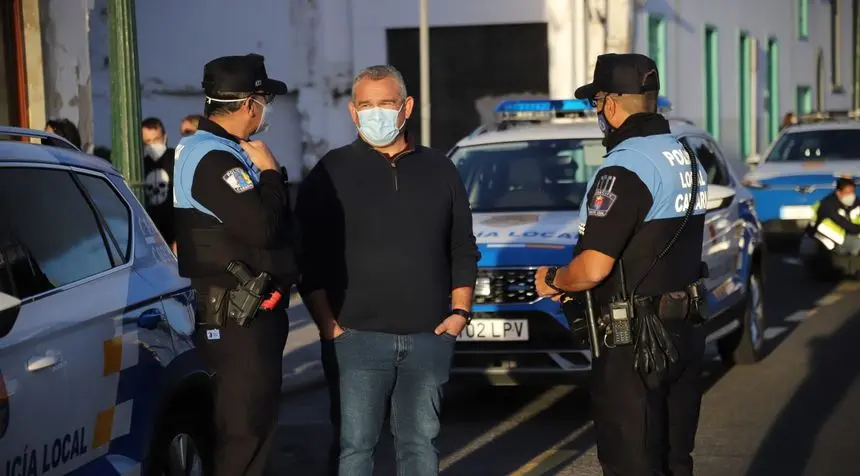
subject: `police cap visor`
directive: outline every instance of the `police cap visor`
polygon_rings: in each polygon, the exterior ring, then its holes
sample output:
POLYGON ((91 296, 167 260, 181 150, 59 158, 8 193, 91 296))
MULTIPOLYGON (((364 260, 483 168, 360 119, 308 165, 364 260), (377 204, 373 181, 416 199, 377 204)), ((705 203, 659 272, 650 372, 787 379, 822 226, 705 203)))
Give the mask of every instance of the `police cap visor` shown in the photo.
POLYGON ((268 77, 264 63, 263 55, 249 54, 244 56, 227 56, 218 58, 207 63, 204 68, 204 76, 202 84, 205 93, 209 96, 217 98, 219 93, 250 94, 256 93, 268 95, 282 95, 287 93, 288 89, 285 83, 268 77))
POLYGON ((575 97, 579 99, 592 99, 601 91, 610 94, 641 94, 652 91, 659 91, 660 87, 659 74, 655 62, 648 57, 640 54, 606 54, 598 56, 592 82, 578 88, 575 92, 575 97))

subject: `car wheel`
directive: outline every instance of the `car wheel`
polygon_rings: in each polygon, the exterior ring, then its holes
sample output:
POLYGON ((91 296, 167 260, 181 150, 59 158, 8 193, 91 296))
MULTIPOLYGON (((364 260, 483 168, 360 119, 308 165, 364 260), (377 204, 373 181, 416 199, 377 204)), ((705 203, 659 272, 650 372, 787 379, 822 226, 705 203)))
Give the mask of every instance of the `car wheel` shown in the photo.
POLYGON ((763 285, 761 278, 758 273, 752 273, 748 279, 746 296, 739 309, 737 318, 740 323, 741 327, 718 341, 718 351, 723 361, 731 365, 736 364, 746 365, 758 362, 763 355, 765 323, 763 285))
POLYGON ((153 444, 151 464, 149 474, 153 476, 208 476, 212 474, 213 445, 210 437, 211 433, 205 430, 207 426, 204 418, 196 418, 172 413, 166 417, 161 429, 153 444))

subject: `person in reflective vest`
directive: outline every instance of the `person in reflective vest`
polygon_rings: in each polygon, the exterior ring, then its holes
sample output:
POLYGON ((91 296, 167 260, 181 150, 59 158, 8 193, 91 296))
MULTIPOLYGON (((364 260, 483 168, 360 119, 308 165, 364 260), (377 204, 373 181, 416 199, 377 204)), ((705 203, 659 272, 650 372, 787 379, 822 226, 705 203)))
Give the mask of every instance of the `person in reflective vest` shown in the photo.
POLYGON ((827 196, 813 206, 814 219, 809 231, 811 235, 825 246, 828 250, 853 255, 860 255, 860 206, 856 199, 856 187, 852 178, 839 177, 836 182, 836 187, 833 193, 827 196))

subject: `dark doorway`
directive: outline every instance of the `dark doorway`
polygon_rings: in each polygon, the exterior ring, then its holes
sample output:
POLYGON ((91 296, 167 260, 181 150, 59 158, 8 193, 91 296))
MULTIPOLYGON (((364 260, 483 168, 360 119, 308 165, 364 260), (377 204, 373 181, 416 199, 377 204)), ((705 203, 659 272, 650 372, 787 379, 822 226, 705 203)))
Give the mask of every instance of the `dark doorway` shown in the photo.
MULTIPOLYGON (((547 95, 549 88, 547 26, 544 22, 535 24, 490 25, 430 28, 430 55, 431 133, 432 147, 446 151, 481 124, 476 108, 476 100, 487 97, 526 93, 547 95)), ((411 132, 420 140, 420 85, 418 28, 388 29, 387 34, 387 55, 389 63, 399 69, 403 75, 409 92, 415 98, 416 106, 408 123, 411 132)))

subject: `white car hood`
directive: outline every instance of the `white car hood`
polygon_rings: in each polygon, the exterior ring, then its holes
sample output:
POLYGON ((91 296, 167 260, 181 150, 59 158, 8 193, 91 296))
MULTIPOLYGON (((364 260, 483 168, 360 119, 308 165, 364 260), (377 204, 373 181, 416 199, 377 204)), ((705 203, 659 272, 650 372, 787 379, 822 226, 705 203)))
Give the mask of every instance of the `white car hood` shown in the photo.
POLYGON ((772 162, 767 162, 763 163, 750 172, 746 177, 748 180, 759 181, 782 177, 814 175, 831 175, 835 177, 844 175, 855 176, 860 176, 860 160, 838 160, 834 161, 772 162))
POLYGON ((550 212, 516 212, 494 213, 474 213, 473 218, 473 227, 478 245, 498 246, 524 244, 544 244, 572 246, 576 244, 578 238, 580 221, 578 211, 554 211, 550 212))

